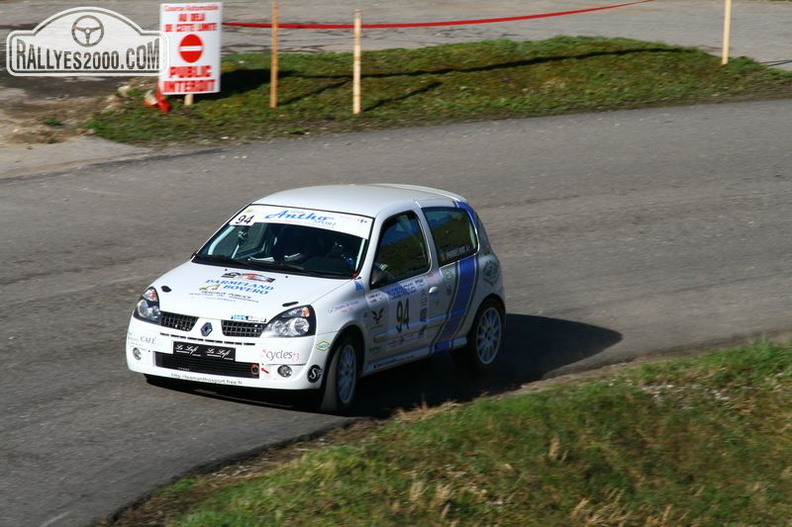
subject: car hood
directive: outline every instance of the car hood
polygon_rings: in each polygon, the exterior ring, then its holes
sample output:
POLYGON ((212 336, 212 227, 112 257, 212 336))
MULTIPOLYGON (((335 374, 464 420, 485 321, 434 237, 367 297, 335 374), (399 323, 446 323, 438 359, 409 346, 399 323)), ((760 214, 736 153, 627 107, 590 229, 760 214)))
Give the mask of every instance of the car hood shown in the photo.
POLYGON ((162 311, 208 318, 257 322, 266 322, 290 307, 312 304, 324 296, 351 281, 346 279, 334 279, 205 265, 188 262, 176 268, 159 278, 153 285, 158 291, 162 311))

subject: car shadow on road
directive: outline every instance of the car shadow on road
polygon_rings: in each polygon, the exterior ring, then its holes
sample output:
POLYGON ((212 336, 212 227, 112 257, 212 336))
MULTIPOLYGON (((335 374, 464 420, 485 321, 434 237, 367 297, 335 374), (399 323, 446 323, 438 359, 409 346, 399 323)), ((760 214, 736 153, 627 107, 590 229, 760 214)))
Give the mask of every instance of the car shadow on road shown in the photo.
MULTIPOLYGON (((612 330, 582 323, 558 319, 509 313, 506 318, 506 340, 502 355, 491 374, 483 378, 472 378, 459 372, 449 353, 441 353, 424 360, 373 375, 360 380, 356 402, 351 412, 352 417, 386 418, 401 409, 438 406, 449 401, 460 402, 469 401, 483 395, 493 395, 518 389, 523 385, 539 379, 556 369, 598 354, 621 340, 621 334, 612 330)), ((195 385, 186 385, 183 389, 211 397, 216 397, 241 403, 307 410, 309 406, 297 404, 294 392, 231 388, 208 385, 195 389, 195 385)))
POLYGON ((449 401, 462 402, 484 395, 492 395, 515 390, 526 384, 540 379, 557 368, 574 363, 597 354, 620 341, 623 336, 616 331, 573 321, 509 313, 506 318, 506 341, 502 356, 491 374, 483 378, 471 378, 458 372, 449 353, 438 354, 429 359, 375 375, 361 380, 354 415, 372 417, 386 417, 398 410, 426 406, 437 406, 449 401))

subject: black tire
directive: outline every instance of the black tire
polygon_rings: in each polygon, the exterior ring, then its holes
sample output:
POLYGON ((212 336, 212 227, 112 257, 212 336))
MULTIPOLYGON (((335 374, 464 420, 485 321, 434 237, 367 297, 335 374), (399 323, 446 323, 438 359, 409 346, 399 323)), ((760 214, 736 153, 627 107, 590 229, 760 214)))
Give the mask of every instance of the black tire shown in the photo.
POLYGON ((354 401, 358 378, 359 343, 349 333, 341 337, 333 347, 330 363, 322 384, 319 410, 324 413, 337 414, 344 414, 350 409, 354 401))
POLYGON ((488 298, 480 305, 471 328, 467 336, 467 345, 463 348, 453 352, 452 356, 456 365, 463 373, 481 376, 489 373, 492 369, 500 355, 504 344, 505 334, 505 318, 504 311, 499 302, 492 298, 488 298))

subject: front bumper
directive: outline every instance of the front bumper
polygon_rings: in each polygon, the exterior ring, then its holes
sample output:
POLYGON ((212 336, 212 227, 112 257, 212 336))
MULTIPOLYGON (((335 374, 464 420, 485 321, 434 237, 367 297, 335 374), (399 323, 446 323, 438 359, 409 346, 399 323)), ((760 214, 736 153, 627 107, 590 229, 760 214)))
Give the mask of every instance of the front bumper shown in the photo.
POLYGON ((213 334, 204 337, 198 328, 207 322, 214 323, 219 327, 219 321, 200 320, 191 331, 182 331, 141 321, 133 317, 130 321, 126 344, 126 358, 129 369, 146 375, 204 383, 259 388, 289 390, 319 389, 334 335, 329 334, 290 338, 273 338, 229 337, 213 334))

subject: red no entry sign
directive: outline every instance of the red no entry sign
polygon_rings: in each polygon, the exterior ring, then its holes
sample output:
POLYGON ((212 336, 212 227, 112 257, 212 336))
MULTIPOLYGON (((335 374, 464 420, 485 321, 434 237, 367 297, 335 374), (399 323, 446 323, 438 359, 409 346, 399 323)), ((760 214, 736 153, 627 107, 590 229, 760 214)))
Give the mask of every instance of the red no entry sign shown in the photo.
POLYGON ((193 63, 199 60, 203 53, 203 43, 200 37, 195 34, 187 34, 181 41, 178 49, 181 57, 186 62, 193 63))

